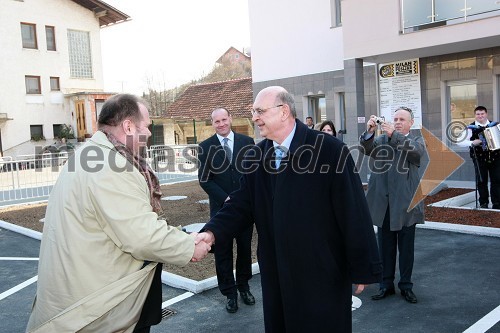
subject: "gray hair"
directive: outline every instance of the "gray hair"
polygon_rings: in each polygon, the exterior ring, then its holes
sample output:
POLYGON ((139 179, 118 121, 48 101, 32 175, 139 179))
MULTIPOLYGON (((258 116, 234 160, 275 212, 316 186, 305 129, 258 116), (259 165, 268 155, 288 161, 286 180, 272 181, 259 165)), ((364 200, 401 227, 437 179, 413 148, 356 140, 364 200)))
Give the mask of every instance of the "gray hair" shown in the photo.
POLYGON ((289 93, 285 90, 283 88, 283 91, 280 91, 276 96, 277 102, 280 104, 284 104, 288 105, 290 110, 293 117, 296 118, 297 116, 294 99, 293 95, 289 93))

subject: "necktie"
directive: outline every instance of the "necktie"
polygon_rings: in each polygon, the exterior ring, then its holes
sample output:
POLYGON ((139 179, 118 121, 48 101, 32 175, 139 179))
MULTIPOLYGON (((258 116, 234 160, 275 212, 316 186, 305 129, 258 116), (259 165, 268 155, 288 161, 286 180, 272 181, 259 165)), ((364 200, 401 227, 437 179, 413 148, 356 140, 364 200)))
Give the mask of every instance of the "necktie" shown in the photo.
POLYGON ((278 169, 280 165, 282 159, 284 155, 284 153, 283 149, 279 147, 275 147, 275 161, 276 169, 278 169))
POLYGON ((232 152, 228 144, 228 138, 224 138, 223 141, 223 148, 226 154, 226 156, 229 162, 231 162, 232 158, 232 152))

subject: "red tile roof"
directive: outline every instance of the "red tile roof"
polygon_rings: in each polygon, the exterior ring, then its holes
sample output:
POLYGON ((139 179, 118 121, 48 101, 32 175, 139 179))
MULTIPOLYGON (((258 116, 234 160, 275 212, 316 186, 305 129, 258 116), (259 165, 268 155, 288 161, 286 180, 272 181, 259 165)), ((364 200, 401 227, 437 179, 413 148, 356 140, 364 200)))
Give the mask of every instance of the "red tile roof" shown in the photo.
POLYGON ((183 94, 173 103, 169 106, 163 117, 167 118, 182 119, 210 120, 211 112, 217 107, 224 107, 229 110, 234 118, 250 118, 253 101, 252 78, 243 78, 204 84, 193 85, 187 88, 183 94))

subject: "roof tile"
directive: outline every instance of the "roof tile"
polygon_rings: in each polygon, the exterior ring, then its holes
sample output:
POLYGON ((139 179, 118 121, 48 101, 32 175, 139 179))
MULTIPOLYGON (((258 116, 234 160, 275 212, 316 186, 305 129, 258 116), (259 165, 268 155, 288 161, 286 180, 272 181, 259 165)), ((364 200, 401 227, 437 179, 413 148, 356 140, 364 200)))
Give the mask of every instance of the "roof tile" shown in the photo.
POLYGON ((234 118, 251 118, 250 110, 253 104, 252 77, 204 84, 193 85, 187 88, 183 94, 173 103, 168 108, 166 114, 164 114, 164 118, 206 120, 210 119, 211 113, 216 107, 224 107, 229 110, 234 118))

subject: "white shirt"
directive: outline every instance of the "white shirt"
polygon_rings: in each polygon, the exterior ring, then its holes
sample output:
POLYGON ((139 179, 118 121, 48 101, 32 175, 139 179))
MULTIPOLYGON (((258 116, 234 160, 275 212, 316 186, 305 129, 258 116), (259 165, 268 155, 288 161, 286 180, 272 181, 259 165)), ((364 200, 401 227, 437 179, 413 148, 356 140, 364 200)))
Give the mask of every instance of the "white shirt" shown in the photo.
MULTIPOLYGON (((228 145, 232 153, 234 150, 234 132, 231 130, 229 134, 227 135, 228 141, 228 145)), ((224 146, 224 141, 223 141, 225 137, 222 136, 218 134, 216 134, 220 142, 221 146, 224 146)))
POLYGON ((290 133, 285 139, 282 143, 281 145, 274 141, 273 142, 273 147, 275 148, 278 146, 285 147, 283 157, 286 157, 290 148, 291 143, 296 129, 296 125, 295 123, 294 127, 290 133))
MULTIPOLYGON (((468 128, 466 128, 462 133, 456 140, 457 141, 457 145, 463 147, 467 147, 471 145, 472 144, 470 139, 472 135, 472 130, 468 128)), ((478 126, 485 127, 491 122, 487 119, 485 124, 482 124, 476 121, 475 120, 474 125, 478 126)))

